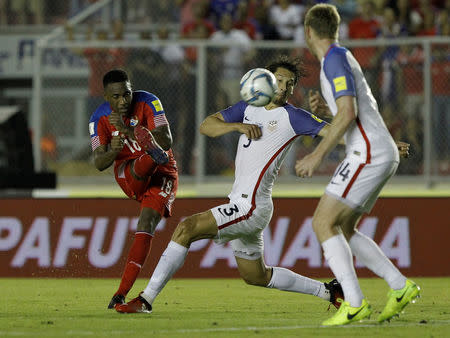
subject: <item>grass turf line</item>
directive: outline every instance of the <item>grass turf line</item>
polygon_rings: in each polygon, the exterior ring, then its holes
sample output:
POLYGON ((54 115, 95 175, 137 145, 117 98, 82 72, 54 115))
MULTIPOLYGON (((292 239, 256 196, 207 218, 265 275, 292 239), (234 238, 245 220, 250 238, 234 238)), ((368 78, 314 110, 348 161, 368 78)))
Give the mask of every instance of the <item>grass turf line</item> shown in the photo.
MULTIPOLYGON (((448 307, 450 300, 449 284, 450 278, 413 278, 422 288, 422 296, 416 304, 409 305, 400 317, 388 324, 378 325, 375 319, 384 306, 388 286, 381 279, 361 279, 362 289, 374 308, 374 314, 371 319, 358 324, 337 328, 322 328, 319 324, 334 313, 334 308, 327 312, 328 303, 316 297, 245 285, 240 279, 175 279, 169 282, 154 304, 154 312, 150 314, 134 314, 122 315, 105 308, 120 279, 0 279, 4 292, 0 306, 0 336, 37 336, 48 337, 71 336, 119 336, 202 337, 244 337, 333 336, 358 337, 377 336, 403 336, 414 337, 450 335, 450 311, 448 307)), ((129 296, 134 297, 146 286, 147 280, 139 279, 129 296)))

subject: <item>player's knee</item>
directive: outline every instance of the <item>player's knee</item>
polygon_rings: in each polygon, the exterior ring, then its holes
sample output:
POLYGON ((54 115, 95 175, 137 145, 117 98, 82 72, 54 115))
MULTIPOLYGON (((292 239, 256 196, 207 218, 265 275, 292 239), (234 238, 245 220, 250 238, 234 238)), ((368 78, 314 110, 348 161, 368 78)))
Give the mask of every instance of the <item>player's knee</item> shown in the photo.
POLYGON ((179 223, 174 232, 172 238, 172 240, 177 241, 175 242, 186 244, 190 244, 191 240, 194 238, 195 234, 196 224, 195 220, 191 217, 188 217, 180 223, 179 223))
POLYGON ((242 278, 245 282, 245 283, 249 285, 266 287, 270 281, 270 277, 267 275, 266 271, 263 272, 239 271, 242 278))
POLYGON ((350 229, 344 228, 342 228, 343 233, 347 241, 349 241, 355 233, 357 231, 353 228, 348 228, 350 229))
POLYGON ((313 218, 312 223, 312 227, 315 233, 321 232, 326 227, 325 223, 324 223, 317 219, 313 218))

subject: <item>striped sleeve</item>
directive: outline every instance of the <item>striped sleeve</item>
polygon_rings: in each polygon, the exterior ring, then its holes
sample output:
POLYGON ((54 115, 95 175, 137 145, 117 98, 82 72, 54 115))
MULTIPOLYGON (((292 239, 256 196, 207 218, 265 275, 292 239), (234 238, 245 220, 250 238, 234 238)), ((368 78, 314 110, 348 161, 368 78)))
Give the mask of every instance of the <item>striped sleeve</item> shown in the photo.
POLYGON ((93 151, 101 145, 107 145, 110 141, 110 136, 108 136, 108 132, 105 128, 104 120, 102 123, 102 120, 106 117, 100 116, 100 119, 97 115, 92 117, 89 123, 89 131, 91 143, 91 146, 93 151))
POLYGON ((100 138, 98 134, 98 124, 99 120, 94 120, 90 119, 92 120, 89 123, 89 131, 91 143, 92 151, 95 151, 96 148, 100 146, 100 138))
POLYGON ((91 138, 91 143, 92 151, 95 151, 96 148, 100 146, 100 140, 99 136, 94 136, 92 137, 91 138))
POLYGON ((155 127, 158 127, 164 125, 168 125, 168 122, 164 113, 162 114, 156 115, 154 118, 155 127))

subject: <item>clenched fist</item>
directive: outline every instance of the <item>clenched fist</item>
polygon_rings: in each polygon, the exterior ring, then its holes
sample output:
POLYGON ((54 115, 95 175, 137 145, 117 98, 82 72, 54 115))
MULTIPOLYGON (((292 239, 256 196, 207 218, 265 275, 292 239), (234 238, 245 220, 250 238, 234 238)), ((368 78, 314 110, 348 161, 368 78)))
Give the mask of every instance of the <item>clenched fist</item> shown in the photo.
POLYGON ((124 140, 125 136, 117 131, 116 131, 112 133, 111 145, 111 149, 116 152, 120 152, 122 149, 124 145, 124 140))

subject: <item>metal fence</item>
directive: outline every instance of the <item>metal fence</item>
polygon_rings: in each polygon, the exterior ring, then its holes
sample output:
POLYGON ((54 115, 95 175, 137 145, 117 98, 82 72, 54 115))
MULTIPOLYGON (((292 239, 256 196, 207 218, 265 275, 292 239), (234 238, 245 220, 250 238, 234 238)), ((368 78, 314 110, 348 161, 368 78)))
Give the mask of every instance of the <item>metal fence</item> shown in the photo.
MULTIPOLYGON (((70 42, 60 40, 39 44, 35 67, 32 126, 34 139, 34 154, 38 169, 53 169, 61 176, 92 176, 109 174, 96 172, 91 162, 90 142, 87 125, 90 115, 103 100, 101 82, 103 74, 112 68, 119 67, 129 71, 134 88, 150 91, 162 100, 174 137, 174 150, 182 174, 202 181, 209 176, 226 176, 232 174, 236 141, 239 135, 230 134, 216 139, 208 139, 198 134, 198 127, 204 117, 239 101, 239 78, 250 68, 263 67, 276 56, 283 54, 302 57, 309 76, 301 80, 290 102, 308 110, 307 95, 308 89, 319 89, 319 65, 304 47, 295 46, 292 42, 255 42, 247 46, 225 44, 209 41, 175 40, 159 41, 153 40, 70 42), (54 62, 60 63, 56 70, 54 62)), ((428 182, 450 175, 449 165, 450 155, 448 130, 450 102, 448 74, 449 39, 422 39, 410 38, 399 40, 348 41, 343 43, 355 52, 360 58, 369 60, 363 69, 379 104, 381 114, 395 139, 411 143, 412 157, 400 165, 399 175, 417 176, 428 182), (394 58, 388 53, 396 53, 394 58)), ((282 174, 292 175, 294 160, 311 151, 317 141, 304 138, 299 141, 288 159, 282 174)), ((330 175, 344 154, 339 148, 331 154, 325 164, 320 168, 319 175, 330 175)))
MULTIPOLYGON (((183 179, 199 182, 232 177, 236 143, 239 135, 233 133, 213 140, 200 135, 197 129, 204 117, 239 101, 239 78, 250 68, 263 67, 280 54, 301 57, 309 76, 301 80, 289 102, 308 110, 307 94, 310 89, 319 89, 319 63, 310 55, 305 46, 289 42, 254 41, 247 45, 214 42, 207 40, 179 40, 165 36, 153 37, 143 31, 132 36, 114 35, 114 28, 94 32, 79 30, 74 33, 59 27, 37 43, 34 59, 34 68, 31 126, 33 130, 34 156, 37 170, 49 169, 56 171, 61 180, 73 178, 78 182, 98 180, 102 177, 111 177, 111 171, 97 172, 93 164, 88 129, 89 116, 102 101, 102 75, 112 68, 123 68, 129 72, 134 88, 150 91, 159 97, 162 102, 174 136, 174 151, 183 179)), ((450 136, 448 132, 450 113, 449 65, 450 37, 387 39, 343 41, 342 45, 350 48, 360 63, 379 105, 381 113, 394 139, 411 143, 411 158, 401 163, 397 177, 412 177, 427 185, 450 178, 450 136)), ((293 178, 293 167, 296 160, 312 150, 318 141, 305 137, 297 141, 286 160, 280 175, 293 178)), ((317 174, 325 180, 343 157, 343 149, 339 148, 332 152, 317 174)), ((98 12, 112 1, 102 0, 68 21, 68 25, 74 26, 98 12)))

